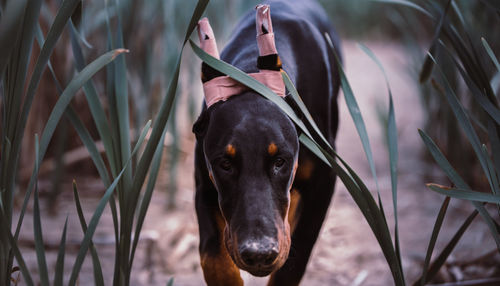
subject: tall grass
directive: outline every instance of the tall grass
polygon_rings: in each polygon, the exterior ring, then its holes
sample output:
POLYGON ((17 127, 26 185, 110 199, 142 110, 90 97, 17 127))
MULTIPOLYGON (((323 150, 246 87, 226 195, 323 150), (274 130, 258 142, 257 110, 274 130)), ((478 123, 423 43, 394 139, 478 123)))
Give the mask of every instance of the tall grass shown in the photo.
MULTIPOLYGON (((0 237, 0 283, 6 285, 10 284, 10 278, 14 256, 20 265, 25 265, 16 244, 27 203, 33 188, 38 168, 38 163, 34 167, 30 185, 26 191, 26 197, 14 235, 11 231, 12 226, 13 200, 16 189, 15 180, 18 167, 18 162, 26 123, 41 75, 48 62, 51 53, 65 26, 79 1, 64 1, 52 25, 40 52, 36 57, 36 62, 33 71, 28 79, 27 73, 29 61, 32 55, 32 47, 37 27, 42 1, 2 1, 2 17, 0 21, 0 46, 2 57, 0 65, 2 105, 2 149, 0 177, 0 218, 2 222, 2 229, 0 237)), ((70 101, 80 87, 96 72, 116 58, 124 50, 114 50, 103 55, 84 68, 81 73, 77 74, 64 90, 52 112, 43 132, 37 154, 36 163, 40 162, 43 158, 54 130, 70 101)), ((28 285, 32 284, 32 280, 26 268, 20 267, 28 285)), ((39 266, 43 269, 43 259, 39 259, 39 266)), ((44 256, 40 250, 36 250, 40 257, 44 256)))
MULTIPOLYGON (((424 120, 423 128, 443 150, 448 159, 470 185, 475 188, 487 187, 487 183, 482 177, 481 167, 475 157, 475 152, 469 143, 445 98, 426 78, 431 75, 443 85, 438 72, 434 70, 423 78, 419 78, 422 67, 421 62, 425 60, 426 54, 422 52, 422 45, 427 49, 431 48, 421 35, 432 33, 436 36, 435 29, 425 28, 430 23, 435 23, 443 13, 446 1, 439 5, 432 1, 400 1, 399 3, 411 3, 415 8, 419 6, 420 10, 408 9, 400 5, 377 5, 394 8, 386 13, 393 23, 394 27, 399 30, 398 34, 406 45, 408 54, 412 55, 413 61, 411 67, 413 76, 419 84, 423 108, 427 115, 424 120)), ((460 36, 466 45, 462 50, 467 51, 467 57, 472 56, 471 60, 475 61, 480 65, 480 69, 476 69, 475 74, 490 79, 493 90, 498 91, 498 74, 490 60, 482 54, 475 52, 483 50, 481 42, 476 35, 486 38, 497 54, 500 46, 497 35, 500 28, 500 21, 494 8, 489 4, 496 1, 472 1, 454 0, 448 9, 445 25, 440 39, 444 40, 454 33, 460 36), (456 29, 452 34, 445 31, 450 29, 456 29)), ((483 109, 472 97, 455 64, 444 49, 432 45, 433 56, 439 61, 439 66, 454 89, 456 96, 467 109, 473 124, 481 128, 485 127, 484 123, 488 120, 483 109)), ((479 136, 481 140, 487 140, 481 132, 479 136)), ((464 52, 456 51, 458 56, 464 52)), ((385 2, 398 2, 396 1, 381 1, 385 2)))
MULTIPOLYGON (((87 148, 103 182, 107 188, 88 225, 81 212, 76 184, 74 186, 74 194, 84 236, 67 285, 75 285, 85 256, 90 247, 94 267, 95 285, 103 285, 103 276, 96 250, 92 245, 92 237, 105 207, 109 202, 113 218, 116 243, 114 285, 129 285, 132 265, 140 233, 159 169, 166 123, 176 94, 182 52, 178 55, 167 93, 162 101, 160 110, 151 128, 150 120, 135 139, 131 139, 126 60, 122 53, 127 52, 124 48, 121 4, 116 1, 107 1, 105 19, 108 35, 108 52, 87 65, 80 43, 82 38, 70 18, 81 1, 75 0, 64 0, 45 39, 37 27, 43 1, 2 1, 0 24, 0 51, 4 56, 0 64, 2 95, 2 147, 0 187, 1 192, 0 209, 1 228, 0 243, 0 284, 9 285, 15 256, 27 285, 35 285, 17 244, 17 240, 28 202, 35 186, 34 207, 34 231, 40 284, 49 285, 49 278, 43 244, 43 239, 36 181, 39 163, 42 161, 57 124, 63 115, 68 118, 87 148), (61 93, 44 128, 40 141, 36 140, 36 153, 35 164, 15 232, 11 233, 15 180, 20 149, 25 126, 42 72, 49 63, 49 57, 63 30, 69 23, 74 57, 77 74, 61 93), (73 97, 82 86, 92 115, 104 146, 108 168, 87 129, 69 105, 73 97), (109 114, 106 113, 93 82, 89 80, 94 74, 114 60, 113 64, 106 67, 109 114), (40 37, 43 45, 30 80, 25 79, 35 34, 40 37), (132 160, 140 148, 148 131, 152 133, 137 160, 132 160), (144 183, 147 187, 141 192, 144 183), (117 23, 112 26, 112 19, 117 23), (115 16, 111 17, 112 10, 115 16)), ((61 285, 64 262, 65 230, 63 232, 54 281, 54 285, 61 285)), ((191 18, 184 41, 184 45, 209 1, 199 1, 191 18)), ((59 84, 54 74, 54 81, 59 84)))
MULTIPOLYGON (((129 285, 131 280, 131 271, 137 245, 147 209, 149 205, 160 165, 166 128, 166 124, 174 102, 178 80, 182 53, 182 49, 176 62, 167 93, 163 99, 159 110, 151 129, 151 134, 143 152, 135 160, 131 160, 132 156, 138 149, 149 127, 149 122, 139 137, 133 152, 131 153, 129 124, 130 120, 127 93, 128 95, 127 72, 125 58, 118 58, 114 65, 107 68, 107 88, 108 100, 112 106, 109 113, 109 121, 96 121, 105 146, 107 161, 111 163, 107 171, 103 165, 97 166, 102 179, 109 186, 90 222, 72 272, 69 284, 73 285, 76 280, 92 236, 104 207, 109 201, 113 219, 116 244, 115 251, 115 265, 113 277, 113 285, 129 285), (115 177, 116 187, 116 203, 113 197, 113 185, 105 175, 109 172, 115 177), (147 188, 141 193, 144 184, 147 188), (145 178, 150 168, 149 177, 145 178)), ((108 47, 113 48, 123 47, 123 31, 121 11, 121 3, 111 0, 106 8, 108 12, 106 23, 108 34, 108 47), (112 25, 109 11, 116 11, 115 25, 112 25)), ((209 1, 199 1, 194 11, 185 36, 184 43, 185 44, 209 1)), ((106 118, 103 112, 98 109, 99 103, 90 84, 85 90, 88 101, 94 101, 96 108, 93 113, 95 117, 106 118)), ((73 44, 73 50, 78 50, 79 46, 73 44)), ((98 260, 93 257, 94 266, 98 260)))

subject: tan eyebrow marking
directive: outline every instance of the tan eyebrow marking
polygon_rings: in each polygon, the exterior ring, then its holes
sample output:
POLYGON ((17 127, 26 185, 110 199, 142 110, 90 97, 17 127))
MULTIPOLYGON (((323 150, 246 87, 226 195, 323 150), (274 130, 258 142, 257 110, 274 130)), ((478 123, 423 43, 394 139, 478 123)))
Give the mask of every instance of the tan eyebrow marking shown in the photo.
POLYGON ((232 157, 234 157, 236 154, 236 149, 232 144, 228 144, 226 147, 225 152, 226 150, 226 154, 232 157))
POLYGON ((269 155, 273 156, 277 153, 278 149, 278 148, 274 142, 271 142, 268 147, 268 151, 269 155))

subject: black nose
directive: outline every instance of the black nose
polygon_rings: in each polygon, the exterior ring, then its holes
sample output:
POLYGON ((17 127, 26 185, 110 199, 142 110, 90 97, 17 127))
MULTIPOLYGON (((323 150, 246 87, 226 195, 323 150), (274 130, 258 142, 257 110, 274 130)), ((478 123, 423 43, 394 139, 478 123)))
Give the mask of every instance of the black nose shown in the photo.
POLYGON ((279 252, 278 244, 275 240, 269 239, 264 240, 260 241, 251 240, 253 241, 247 241, 240 245, 239 250, 240 256, 244 263, 249 266, 259 266, 264 267, 272 265, 278 256, 279 252))

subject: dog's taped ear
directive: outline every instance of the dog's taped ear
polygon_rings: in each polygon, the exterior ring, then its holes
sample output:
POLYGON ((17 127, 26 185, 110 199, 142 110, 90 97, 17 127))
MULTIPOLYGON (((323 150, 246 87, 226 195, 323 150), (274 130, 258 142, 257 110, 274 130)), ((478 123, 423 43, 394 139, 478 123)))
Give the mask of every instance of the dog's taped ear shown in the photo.
POLYGON ((199 140, 203 139, 206 133, 208 126, 210 116, 209 115, 209 111, 207 110, 203 110, 200 115, 196 121, 193 125, 192 131, 195 135, 197 140, 199 140))

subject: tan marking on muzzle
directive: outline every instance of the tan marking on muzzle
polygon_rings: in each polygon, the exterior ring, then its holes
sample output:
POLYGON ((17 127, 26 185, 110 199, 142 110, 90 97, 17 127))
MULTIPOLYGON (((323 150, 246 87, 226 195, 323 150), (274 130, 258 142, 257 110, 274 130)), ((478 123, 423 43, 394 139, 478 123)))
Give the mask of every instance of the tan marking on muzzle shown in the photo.
POLYGON ((217 255, 210 255, 206 253, 201 253, 201 264, 205 280, 208 285, 219 285, 230 286, 234 285, 239 286, 243 286, 243 281, 241 278, 239 268, 234 263, 226 249, 224 242, 224 231, 226 222, 218 212, 215 216, 217 224, 217 228, 219 233, 219 247, 217 255))

